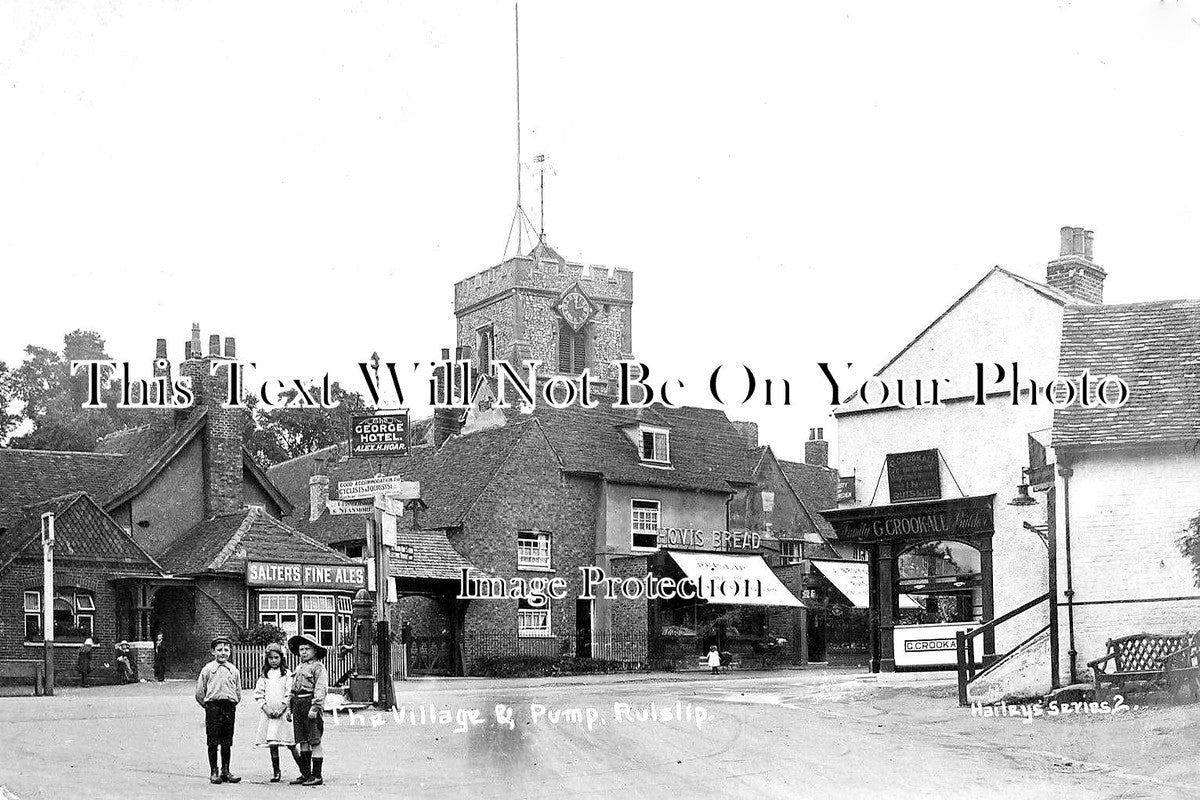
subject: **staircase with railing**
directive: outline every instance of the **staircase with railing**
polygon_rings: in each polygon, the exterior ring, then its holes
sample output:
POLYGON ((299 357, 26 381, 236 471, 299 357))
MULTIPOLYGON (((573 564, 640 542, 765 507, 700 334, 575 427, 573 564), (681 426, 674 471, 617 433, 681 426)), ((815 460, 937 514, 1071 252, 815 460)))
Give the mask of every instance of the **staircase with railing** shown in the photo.
POLYGON ((1002 655, 984 653, 978 665, 975 653, 975 637, 993 633, 998 626, 1049 601, 1051 594, 1047 592, 1010 611, 999 617, 969 631, 958 631, 957 636, 957 662, 958 698, 960 706, 969 706, 968 692, 969 686, 988 671, 993 666, 1019 650, 1033 640, 1050 629, 1050 622, 1044 626, 1010 650, 1002 655))

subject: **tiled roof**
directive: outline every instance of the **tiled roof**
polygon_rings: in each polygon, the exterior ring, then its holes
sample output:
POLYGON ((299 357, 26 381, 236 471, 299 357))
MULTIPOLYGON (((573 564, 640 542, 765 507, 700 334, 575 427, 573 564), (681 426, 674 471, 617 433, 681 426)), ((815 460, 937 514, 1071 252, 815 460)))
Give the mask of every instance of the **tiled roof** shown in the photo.
POLYGON ((281 561, 320 563, 353 562, 345 556, 274 518, 257 506, 231 514, 212 517, 194 526, 157 559, 168 572, 181 575, 215 572, 237 574, 244 573, 247 560, 281 561))
POLYGON ((1093 404, 1084 408, 1079 402, 1055 411, 1052 443, 1055 448, 1122 447, 1149 445, 1155 443, 1200 441, 1200 300, 1068 307, 1065 312, 1058 374, 1076 380, 1085 368, 1093 378, 1091 394, 1094 398, 1095 381, 1109 374, 1122 378, 1130 387, 1130 398, 1123 407, 1111 409, 1093 404))
MULTIPOLYGON (((380 469, 383 474, 421 483, 421 498, 427 507, 418 513, 421 529, 456 527, 493 478, 500 466, 533 424, 527 419, 461 436, 450 437, 437 451, 429 446, 414 448, 410 457, 378 460, 351 459, 329 465, 331 499, 338 499, 337 486, 339 482, 371 477, 380 469)), ((314 522, 309 522, 307 489, 303 504, 297 504, 297 513, 292 521, 301 530, 322 542, 331 543, 363 539, 364 527, 361 517, 324 514, 314 522)))
POLYGON ((782 460, 777 460, 780 468, 789 484, 800 500, 808 516, 821 534, 825 536, 835 536, 832 525, 818 512, 837 507, 837 472, 829 468, 782 460))
POLYGON ((119 563, 122 569, 155 574, 159 572, 158 565, 85 493, 72 493, 30 506, 0 538, 0 569, 31 545, 35 545, 35 553, 40 560, 41 515, 50 512, 55 513, 55 559, 119 563))
POLYGON ((164 438, 158 433, 147 428, 140 428, 105 444, 110 447, 126 447, 126 461, 121 472, 113 476, 103 500, 106 506, 115 501, 119 501, 141 488, 180 452, 202 430, 208 411, 201 407, 181 425, 164 438))
POLYGON ((625 434, 624 428, 639 421, 634 409, 614 409, 605 402, 591 409, 573 405, 564 409, 556 409, 541 402, 531 415, 542 422, 547 437, 569 472, 595 473, 612 482, 708 491, 731 491, 731 484, 752 484, 754 464, 744 439, 722 411, 702 408, 655 406, 651 411, 654 425, 669 427, 670 469, 648 466, 640 460, 637 448, 625 434))
POLYGON ((426 579, 459 580, 461 568, 472 568, 471 563, 453 548, 443 530, 399 530, 397 537, 398 544, 412 546, 414 556, 412 560, 401 559, 394 552, 391 561, 391 574, 402 579, 426 579))
POLYGON ((126 463, 126 456, 110 454, 8 449, 0 449, 0 524, 20 514, 23 507, 54 497, 77 492, 85 492, 98 499, 106 496, 114 474, 123 470, 126 463))

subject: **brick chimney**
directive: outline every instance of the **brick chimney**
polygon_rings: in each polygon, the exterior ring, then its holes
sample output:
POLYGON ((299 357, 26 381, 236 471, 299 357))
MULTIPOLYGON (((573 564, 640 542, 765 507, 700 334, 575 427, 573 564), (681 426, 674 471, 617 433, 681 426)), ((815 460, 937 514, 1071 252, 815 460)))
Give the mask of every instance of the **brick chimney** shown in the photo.
POLYGON ((193 324, 192 338, 186 348, 187 358, 181 366, 181 374, 191 378, 193 390, 196 396, 195 409, 207 408, 207 418, 203 440, 203 474, 206 517, 239 511, 243 507, 242 472, 242 438, 243 410, 221 408, 226 399, 229 370, 227 363, 233 356, 235 343, 232 338, 226 339, 226 352, 222 356, 219 336, 210 336, 208 355, 202 355, 199 324, 193 324), (215 375, 210 376, 211 365, 221 363, 215 375))
POLYGON ((156 340, 156 353, 152 373, 155 379, 151 385, 150 398, 152 403, 156 406, 151 413, 150 420, 150 427, 160 441, 165 439, 173 432, 175 423, 175 410, 171 408, 162 408, 163 404, 171 399, 173 395, 171 369, 167 354, 167 340, 161 338, 156 340), (155 385, 160 377, 165 380, 165 390, 160 397, 155 385))
POLYGON ((320 518, 327 506, 329 497, 330 476, 318 474, 310 477, 310 500, 309 521, 313 522, 320 518))
POLYGON ((823 428, 810 428, 810 438, 805 443, 805 463, 813 466, 828 467, 828 442, 823 439, 823 428))
POLYGON ((751 422, 735 421, 731 421, 734 427, 742 438, 748 448, 757 448, 759 445, 759 433, 757 423, 751 422))
POLYGON ((1060 257, 1047 264, 1047 285, 1066 292, 1081 301, 1098 304, 1103 302, 1103 283, 1107 272, 1093 261, 1093 232, 1081 228, 1063 227, 1060 231, 1060 257))
POLYGON ((435 448, 439 448, 450 436, 458 434, 462 428, 461 419, 465 410, 460 408, 442 408, 434 408, 433 423, 433 443, 435 448))

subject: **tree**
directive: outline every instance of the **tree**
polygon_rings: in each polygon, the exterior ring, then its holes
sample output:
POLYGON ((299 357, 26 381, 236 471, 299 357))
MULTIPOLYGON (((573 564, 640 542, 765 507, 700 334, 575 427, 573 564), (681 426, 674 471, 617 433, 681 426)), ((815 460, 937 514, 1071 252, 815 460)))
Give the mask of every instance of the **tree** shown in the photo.
POLYGON ((4 440, 19 423, 20 419, 18 415, 9 412, 14 402, 11 384, 11 373, 4 361, 0 361, 0 443, 4 440))
POLYGON ((1200 588, 1200 511, 1198 511, 1197 516, 1188 521, 1183 537, 1178 540, 1178 545, 1183 555, 1191 560, 1193 567, 1194 582, 1200 588))
MULTIPOLYGON (((269 464, 275 464, 345 440, 348 432, 350 412, 366 409, 364 398, 360 394, 342 389, 336 381, 330 386, 330 398, 339 402, 338 408, 282 408, 267 410, 252 404, 252 422, 243 429, 244 441, 256 458, 269 464)), ((295 389, 281 393, 280 399, 293 402, 297 395, 295 389)), ((309 396, 319 396, 318 386, 309 386, 309 396)))
MULTIPOLYGON (((94 331, 76 330, 65 335, 63 351, 59 353, 34 345, 26 346, 24 363, 8 373, 8 379, 0 384, 0 400, 20 401, 21 408, 13 429, 28 421, 32 423, 32 431, 9 442, 11 447, 29 449, 93 451, 100 436, 124 427, 129 418, 115 409, 116 382, 110 374, 102 384, 102 394, 108 404, 102 409, 80 408, 87 398, 87 378, 82 370, 72 377, 69 364, 74 360, 107 359, 104 339, 94 331)), ((0 432, 8 433, 0 419, 0 432)))

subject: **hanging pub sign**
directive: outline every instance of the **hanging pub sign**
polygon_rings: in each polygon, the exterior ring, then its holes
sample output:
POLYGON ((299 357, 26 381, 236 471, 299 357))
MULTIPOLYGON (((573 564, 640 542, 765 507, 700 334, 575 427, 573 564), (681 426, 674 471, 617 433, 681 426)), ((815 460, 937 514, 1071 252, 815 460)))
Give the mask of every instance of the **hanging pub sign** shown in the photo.
POLYGON ((841 503, 846 502, 853 502, 856 498, 856 477, 853 475, 839 477, 837 492, 837 502, 841 503))
POLYGON ((366 570, 363 564, 311 564, 257 561, 246 561, 246 585, 252 587, 264 587, 310 589, 333 589, 354 590, 366 588, 366 570))
POLYGON ((890 500, 893 503, 922 500, 935 500, 941 498, 939 454, 937 449, 888 454, 886 458, 890 500))
POLYGON ((407 409, 366 413, 350 413, 349 440, 349 457, 364 457, 407 456, 409 452, 409 418, 407 409))

